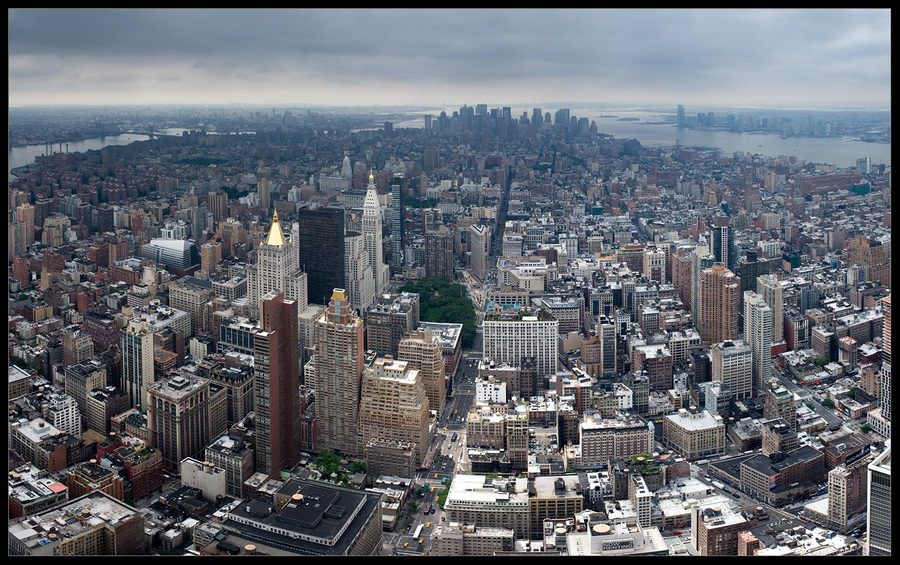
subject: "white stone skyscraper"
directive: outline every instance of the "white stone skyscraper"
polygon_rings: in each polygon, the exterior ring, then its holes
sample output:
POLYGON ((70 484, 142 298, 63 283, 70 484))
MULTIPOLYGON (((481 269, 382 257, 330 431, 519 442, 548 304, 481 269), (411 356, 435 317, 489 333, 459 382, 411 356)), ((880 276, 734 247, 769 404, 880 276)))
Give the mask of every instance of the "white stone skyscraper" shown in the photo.
POLYGON ((345 156, 343 160, 341 172, 341 177, 347 179, 351 179, 353 175, 352 172, 351 164, 349 156, 345 156))
POLYGON ((774 274, 765 274, 757 277, 757 291, 764 299, 772 310, 773 314, 773 326, 772 337, 773 343, 778 343, 784 338, 783 333, 783 289, 778 276, 774 274))
MULTIPOLYGON (((251 308, 260 308, 262 297, 271 291, 284 291, 286 300, 296 301, 298 314, 307 307, 307 274, 299 269, 299 256, 295 248, 295 242, 286 240, 276 210, 273 215, 272 224, 266 240, 260 244, 256 265, 250 267, 248 275, 248 301, 251 308)), ((263 319, 260 311, 259 319, 263 319)))
POLYGON ((369 258, 369 263, 375 276, 375 295, 381 295, 388 284, 390 274, 388 265, 384 264, 383 257, 382 234, 382 215, 381 206, 378 198, 373 174, 370 172, 368 185, 364 203, 364 210, 362 222, 362 229, 369 258))
POLYGON ((753 388, 757 391, 763 391, 770 372, 772 338, 773 334, 773 313, 763 296, 752 291, 744 291, 744 317, 746 342, 751 346, 752 354, 753 388))
POLYGON ((345 251, 344 255, 346 288, 351 307, 360 313, 364 313, 375 300, 375 282, 367 250, 367 239, 363 234, 353 231, 347 231, 344 240, 345 251))

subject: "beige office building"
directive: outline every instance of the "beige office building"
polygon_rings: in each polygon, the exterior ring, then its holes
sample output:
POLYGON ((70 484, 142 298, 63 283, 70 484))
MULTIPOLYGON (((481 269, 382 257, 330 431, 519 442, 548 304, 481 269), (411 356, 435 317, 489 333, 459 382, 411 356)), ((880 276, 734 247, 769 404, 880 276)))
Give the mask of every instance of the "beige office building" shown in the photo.
POLYGON ((698 330, 704 343, 711 344, 736 339, 738 335, 738 309, 740 293, 740 279, 722 263, 714 263, 711 268, 703 270, 700 274, 699 297, 699 325, 698 330))
POLYGON ((723 343, 715 343, 710 349, 712 381, 722 381, 727 387, 733 399, 742 399, 751 397, 753 392, 753 353, 750 346, 741 341, 727 341, 723 343))
POLYGON ((688 459, 693 460, 701 459, 720 454, 724 452, 725 438, 725 427, 721 416, 713 416, 705 410, 697 413, 690 413, 682 408, 678 413, 665 416, 663 420, 663 432, 664 442, 688 459))
POLYGON ((205 379, 191 376, 176 376, 153 383, 148 389, 149 404, 147 408, 149 441, 150 446, 159 448, 163 458, 164 468, 170 472, 178 472, 180 461, 187 457, 202 458, 204 450, 211 440, 225 431, 227 405, 226 389, 205 379))
POLYGON ((346 290, 335 288, 326 311, 316 320, 315 339, 315 373, 311 383, 315 391, 316 423, 317 436, 316 445, 319 450, 330 449, 341 452, 345 456, 355 457, 363 455, 364 442, 358 428, 360 391, 364 362, 364 331, 363 320, 352 310, 346 290))
POLYGON ((446 525, 440 525, 436 526, 432 535, 432 545, 430 555, 439 556, 492 556, 496 552, 513 551, 515 539, 514 530, 507 528, 479 527, 472 524, 460 524, 455 521, 446 525))
POLYGON ((400 340, 398 348, 398 359, 408 362, 408 368, 418 370, 426 391, 430 408, 440 414, 446 401, 447 381, 441 344, 435 335, 429 330, 417 330, 407 335, 400 340))
POLYGON ((419 371, 409 368, 407 362, 385 358, 377 358, 373 364, 364 370, 360 408, 360 428, 365 442, 374 439, 384 439, 415 444, 416 458, 417 465, 424 461, 429 442, 429 403, 419 371))
POLYGON ((64 505, 43 513, 20 519, 9 526, 8 543, 8 555, 59 556, 84 556, 141 555, 145 554, 144 514, 101 491, 95 491, 70 501, 64 505))

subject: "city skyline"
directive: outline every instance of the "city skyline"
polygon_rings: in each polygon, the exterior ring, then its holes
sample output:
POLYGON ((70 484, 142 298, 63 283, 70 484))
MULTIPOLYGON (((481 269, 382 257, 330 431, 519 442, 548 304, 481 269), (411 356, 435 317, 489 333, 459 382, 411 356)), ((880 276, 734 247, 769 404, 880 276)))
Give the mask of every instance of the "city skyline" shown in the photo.
POLYGON ((892 198, 889 12, 874 10, 54 10, 9 10, 8 205, 8 555, 376 556, 890 556, 892 381, 892 198))
POLYGON ((576 98, 589 103, 656 105, 683 103, 699 106, 790 107, 887 109, 890 105, 890 12, 885 10, 427 10, 14 10, 10 10, 10 105, 180 104, 355 105, 449 105, 463 99, 510 99, 510 91, 523 93, 514 105, 576 98), (392 26, 406 35, 405 41, 385 41, 392 26), (563 35, 553 33, 563 25, 568 31, 563 35))

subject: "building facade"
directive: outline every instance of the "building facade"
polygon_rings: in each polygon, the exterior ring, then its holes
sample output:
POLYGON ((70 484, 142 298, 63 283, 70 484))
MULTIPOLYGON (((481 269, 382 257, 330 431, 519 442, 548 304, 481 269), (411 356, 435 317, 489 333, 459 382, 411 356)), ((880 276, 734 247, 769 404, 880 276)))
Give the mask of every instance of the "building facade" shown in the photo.
POLYGON ((261 303, 262 314, 261 329, 254 337, 254 407, 256 418, 256 471, 268 474, 273 477, 280 476, 281 470, 292 467, 298 460, 299 438, 299 370, 297 348, 297 305, 294 301, 285 299, 283 293, 271 291, 263 297, 261 303))
POLYGON ((699 299, 699 320, 698 331, 704 343, 710 344, 736 339, 738 335, 738 310, 740 294, 740 279, 722 263, 715 263, 712 267, 700 272, 699 299))
POLYGON ((342 288, 334 288, 328 308, 316 321, 315 358, 315 375, 313 387, 316 393, 317 435, 316 443, 319 449, 332 449, 350 457, 362 455, 363 445, 358 428, 359 400, 364 361, 364 321, 352 310, 346 291, 342 288))

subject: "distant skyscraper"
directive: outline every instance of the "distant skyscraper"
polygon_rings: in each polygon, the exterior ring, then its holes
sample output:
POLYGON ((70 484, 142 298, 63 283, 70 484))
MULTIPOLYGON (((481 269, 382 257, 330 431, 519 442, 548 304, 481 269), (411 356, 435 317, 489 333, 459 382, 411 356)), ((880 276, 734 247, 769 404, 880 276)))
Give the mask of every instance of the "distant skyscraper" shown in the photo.
POLYGON ((349 156, 345 156, 342 163, 341 176, 346 179, 352 179, 353 175, 352 171, 351 162, 349 156))
POLYGON ((740 288, 739 278, 722 263, 717 262, 712 267, 701 272, 699 293, 700 323, 698 330, 704 343, 711 344, 737 339, 738 329, 738 308, 740 288))
POLYGON ((532 124, 539 127, 543 124, 543 116, 541 108, 533 108, 532 117, 532 124))
POLYGON ((147 405, 147 389, 155 381, 153 349, 153 334, 147 322, 130 320, 127 326, 120 331, 120 347, 122 355, 122 381, 125 393, 128 395, 131 408, 140 405, 145 410, 147 405))
POLYGON ((255 380, 254 385, 256 425, 256 471, 268 474, 272 477, 279 477, 281 470, 289 468, 297 462, 299 441, 299 371, 297 350, 298 332, 297 302, 285 299, 283 292, 272 291, 266 294, 261 301, 261 330, 254 334, 254 364, 255 380))
POLYGON ((453 235, 446 227, 442 226, 437 230, 426 232, 425 239, 425 269, 426 277, 431 277, 444 279, 450 281, 454 280, 455 273, 454 264, 453 241, 453 235))
POLYGON ((344 210, 336 208, 320 208, 318 209, 301 209, 298 213, 300 244, 299 260, 301 269, 308 275, 308 302, 325 305, 334 288, 345 288, 344 234, 345 230, 344 210))
POLYGON ((564 129, 569 126, 570 118, 570 109, 566 108, 562 108, 557 110, 554 117, 554 126, 558 129, 564 129))
POLYGON ((16 222, 25 225, 25 245, 28 246, 32 245, 35 241, 36 209, 30 204, 26 202, 16 207, 16 222))
POLYGON ((362 221, 362 231, 365 238, 365 244, 368 255, 368 260, 374 276, 375 290, 376 295, 380 295, 388 284, 390 275, 389 267, 384 264, 383 255, 382 226, 382 212, 376 189, 374 175, 370 173, 368 186, 364 202, 364 209, 362 221))
POLYGON ((861 174, 869 174, 871 166, 871 160, 868 156, 863 158, 857 159, 856 164, 857 168, 861 174))
POLYGON ((361 380, 364 364, 364 321, 351 310, 346 291, 342 288, 335 288, 327 310, 316 320, 315 339, 315 375, 314 379, 317 445, 318 449, 332 449, 348 456, 361 456, 363 446, 358 428, 358 416, 361 380))
MULTIPOLYGON (((403 175, 395 175, 391 183, 391 191, 392 195, 391 204, 391 218, 392 256, 391 267, 394 273, 400 273, 403 265, 404 241, 404 204, 403 175)), ((420 189, 424 193, 426 186, 420 189)))
POLYGON ((733 270, 735 261, 732 252, 733 243, 728 218, 727 216, 717 216, 714 220, 714 224, 712 228, 712 241, 713 243, 712 252, 716 259, 716 262, 724 263, 728 268, 733 270))
POLYGON ((266 212, 270 209, 271 201, 271 182, 267 177, 259 180, 257 187, 260 204, 260 208, 266 212))
POLYGON ((745 331, 746 340, 751 347, 753 359, 753 388, 758 391, 763 390, 770 372, 772 336, 772 310, 761 295, 747 290, 744 294, 744 309, 745 331))
POLYGON ((685 114, 685 110, 683 105, 678 105, 677 110, 677 127, 681 128, 685 127, 686 123, 685 114))

